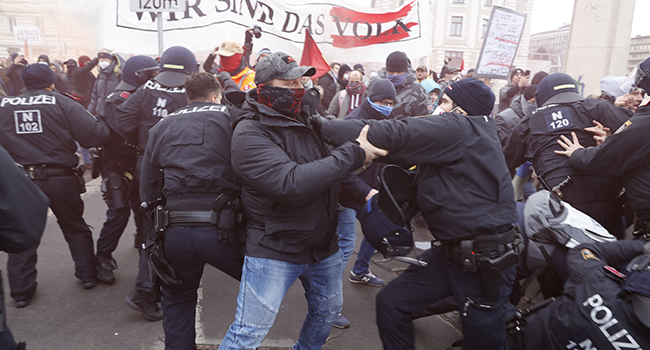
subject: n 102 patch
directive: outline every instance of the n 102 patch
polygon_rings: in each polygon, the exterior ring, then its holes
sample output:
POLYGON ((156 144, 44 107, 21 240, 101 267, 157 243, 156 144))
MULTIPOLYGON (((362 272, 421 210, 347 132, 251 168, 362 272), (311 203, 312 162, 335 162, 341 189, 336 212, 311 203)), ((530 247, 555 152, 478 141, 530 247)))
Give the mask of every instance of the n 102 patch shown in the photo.
POLYGON ((40 110, 19 110, 14 112, 16 131, 17 134, 27 134, 42 133, 43 131, 42 122, 41 117, 40 110))
POLYGON ((559 130, 573 127, 574 126, 570 109, 571 108, 566 107, 554 109, 544 113, 545 122, 549 133, 559 130))

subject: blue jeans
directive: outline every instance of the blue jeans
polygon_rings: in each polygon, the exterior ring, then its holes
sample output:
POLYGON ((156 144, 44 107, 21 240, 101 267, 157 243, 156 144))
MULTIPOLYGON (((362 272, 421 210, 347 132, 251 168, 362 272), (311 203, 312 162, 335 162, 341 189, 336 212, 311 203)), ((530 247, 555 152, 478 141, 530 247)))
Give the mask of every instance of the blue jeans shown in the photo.
MULTIPOLYGON (((339 246, 343 254, 343 259, 342 274, 344 274, 347 263, 354 249, 356 240, 356 210, 346 207, 344 211, 339 213, 339 223, 337 229, 339 236, 339 246)), ((368 272, 370 260, 374 254, 375 250, 367 241, 364 237, 363 239, 352 271, 358 275, 368 272)))
POLYGON ((298 341, 293 347, 294 350, 319 350, 325 342, 341 310, 343 301, 341 272, 342 254, 340 251, 319 262, 310 265, 293 263, 263 258, 245 257, 237 303, 236 320, 229 328, 219 348, 221 350, 242 349, 253 350, 259 347, 272 326, 286 293, 297 278, 302 282, 308 304, 308 313, 303 324, 298 341))

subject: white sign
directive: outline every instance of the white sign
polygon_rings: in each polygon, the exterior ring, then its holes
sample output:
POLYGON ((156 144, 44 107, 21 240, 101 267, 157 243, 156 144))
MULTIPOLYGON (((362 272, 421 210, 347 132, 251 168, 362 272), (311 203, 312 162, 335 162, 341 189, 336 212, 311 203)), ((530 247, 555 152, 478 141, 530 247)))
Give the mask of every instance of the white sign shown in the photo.
MULTIPOLYGON (((258 25, 262 30, 261 38, 253 39, 254 51, 266 47, 273 51, 282 51, 299 58, 304 45, 305 31, 309 30, 326 59, 331 62, 340 61, 352 63, 361 62, 383 62, 392 51, 404 51, 411 57, 422 57, 430 55, 430 10, 428 0, 411 0, 393 11, 385 12, 359 5, 355 2, 347 0, 317 0, 313 2, 288 4, 279 0, 189 0, 184 12, 168 12, 163 15, 165 47, 180 45, 194 51, 211 51, 224 40, 230 38, 243 44, 245 29, 258 25)), ((104 13, 107 22, 113 21, 115 28, 107 28, 99 46, 113 47, 120 52, 143 54, 156 53, 156 13, 135 13, 130 11, 126 0, 107 0, 104 13)))
POLYGON ((518 48, 523 31, 526 19, 526 14, 502 7, 497 6, 493 6, 493 9, 476 70, 473 76, 478 78, 499 79, 507 79, 518 48))
POLYGON ((130 10, 134 12, 168 12, 172 11, 177 12, 183 12, 187 9, 187 4, 186 0, 130 0, 130 10))
POLYGON ((17 44, 23 44, 26 42, 29 44, 41 44, 41 37, 40 28, 37 26, 14 26, 13 30, 17 44))

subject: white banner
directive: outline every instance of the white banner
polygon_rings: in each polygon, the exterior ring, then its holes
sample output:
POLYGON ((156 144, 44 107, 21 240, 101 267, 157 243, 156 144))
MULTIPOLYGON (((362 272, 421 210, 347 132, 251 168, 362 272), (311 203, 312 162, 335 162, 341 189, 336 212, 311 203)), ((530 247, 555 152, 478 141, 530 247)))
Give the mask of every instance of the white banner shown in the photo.
POLYGON ((13 26, 13 32, 15 36, 16 43, 22 45, 26 42, 29 44, 41 44, 41 37, 40 28, 37 26, 13 26))
POLYGON ((478 78, 499 79, 507 79, 519 45, 524 28, 527 14, 499 6, 493 6, 492 12, 482 49, 474 76, 478 78))
MULTIPOLYGON (((421 57, 430 55, 430 12, 427 0, 413 0, 389 13, 383 13, 371 8, 355 5, 353 1, 335 0, 324 2, 290 4, 276 0, 189 0, 185 12, 163 13, 164 47, 182 45, 193 51, 211 50, 229 37, 243 43, 245 29, 257 25, 262 28, 262 38, 253 40, 254 51, 266 47, 273 51, 284 51, 299 58, 304 44, 305 30, 309 30, 328 61, 383 62, 389 53, 396 50, 405 51, 410 57, 421 57)), ((106 24, 101 46, 113 49, 118 52, 141 54, 157 54, 157 30, 156 13, 136 13, 129 11, 129 0, 107 0, 104 13, 106 24)))

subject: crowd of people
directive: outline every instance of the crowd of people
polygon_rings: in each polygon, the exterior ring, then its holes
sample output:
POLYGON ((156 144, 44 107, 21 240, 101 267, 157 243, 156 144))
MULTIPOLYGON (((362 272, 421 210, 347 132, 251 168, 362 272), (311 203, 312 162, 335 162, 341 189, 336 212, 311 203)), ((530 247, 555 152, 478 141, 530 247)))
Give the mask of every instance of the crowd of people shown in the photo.
MULTIPOLYGON (((650 242, 650 209, 649 146, 645 132, 650 112, 650 58, 639 65, 633 86, 623 91, 624 77, 603 77, 600 96, 582 97, 572 76, 561 73, 532 72, 513 67, 498 100, 486 81, 445 63, 439 75, 422 64, 415 68, 405 52, 395 51, 386 55, 384 68, 366 75, 362 64, 330 63, 331 70, 316 78, 316 68, 301 66, 290 55, 263 47, 251 63, 252 39, 261 33, 255 28, 247 29, 244 43, 225 39, 201 64, 185 46, 171 46, 157 59, 138 54, 127 59, 107 50, 61 62, 42 55, 31 65, 20 52, 1 62, 0 99, 0 144, 47 199, 68 244, 82 288, 93 289, 98 282, 113 284, 118 263, 113 256, 132 211, 137 228, 134 242, 140 257, 134 288, 124 301, 151 321, 163 321, 166 349, 195 349, 195 312, 199 283, 206 263, 240 281, 235 318, 219 349, 258 349, 274 322, 289 287, 300 279, 309 309, 294 349, 320 349, 333 327, 346 328, 351 324, 343 314, 342 280, 382 288, 376 298, 377 324, 384 349, 415 349, 413 316, 449 297, 460 311, 464 338, 454 349, 506 349, 605 348, 624 338, 637 349, 650 348, 650 242), (525 254, 527 241, 520 229, 523 214, 516 204, 537 190, 535 186, 546 188, 605 227, 620 242, 585 245, 570 251, 558 250, 552 258, 560 268, 560 287, 540 282, 544 295, 558 298, 528 320, 528 329, 506 333, 506 319, 512 309, 512 292, 522 278, 518 256, 525 254), (370 270, 370 260, 375 251, 400 255, 389 239, 410 234, 410 220, 418 211, 439 244, 433 246, 402 274, 387 284, 370 270), (102 192, 107 206, 106 219, 96 243, 83 217, 84 171, 102 177, 102 192), (604 289, 594 292, 592 280, 602 282, 602 263, 624 264, 641 255, 616 285, 601 283, 604 289), (361 223, 366 237, 376 235, 382 225, 400 226, 379 239, 363 239, 351 273, 345 277, 345 268, 356 244, 356 220, 375 220, 361 223), (402 192, 390 193, 384 171, 395 164, 409 171, 411 181, 400 186, 402 192), (512 179, 518 168, 534 167, 535 179, 524 181, 526 197, 515 196, 512 179), (627 228, 634 224, 637 239, 625 242, 627 228), (620 331, 588 332, 606 323, 620 331), (618 313, 614 314, 613 296, 619 295, 618 313), (578 309, 569 320, 566 309, 578 309)), ((38 242, 11 250, 7 265, 10 294, 16 308, 28 307, 37 291, 36 261, 38 242)), ((10 337, 0 337, 6 349, 25 348, 10 337)))

